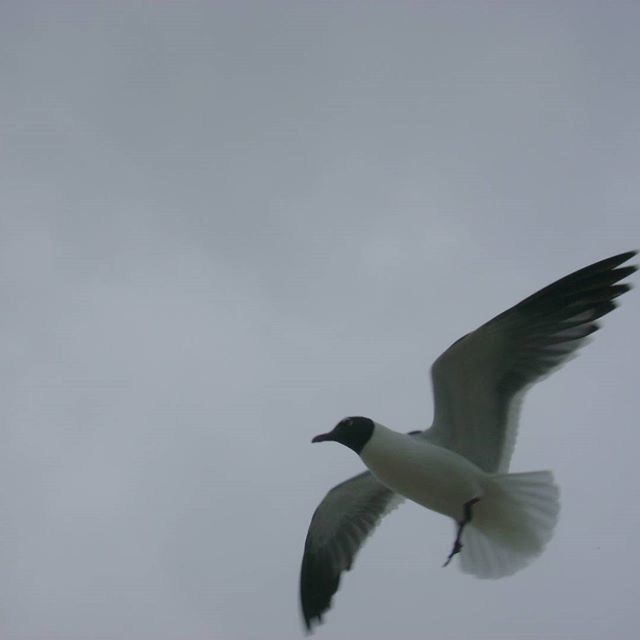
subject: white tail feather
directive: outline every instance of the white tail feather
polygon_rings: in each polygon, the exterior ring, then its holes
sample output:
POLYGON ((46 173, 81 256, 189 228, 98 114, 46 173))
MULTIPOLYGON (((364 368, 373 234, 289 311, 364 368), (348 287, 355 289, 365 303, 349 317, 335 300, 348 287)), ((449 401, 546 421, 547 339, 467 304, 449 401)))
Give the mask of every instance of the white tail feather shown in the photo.
POLYGON ((489 477, 482 499, 473 506, 471 522, 465 526, 462 536, 463 547, 460 553, 460 564, 463 571, 481 578, 497 578, 513 574, 524 567, 540 554, 551 537, 559 515, 559 491, 549 470, 525 473, 500 474, 489 477))

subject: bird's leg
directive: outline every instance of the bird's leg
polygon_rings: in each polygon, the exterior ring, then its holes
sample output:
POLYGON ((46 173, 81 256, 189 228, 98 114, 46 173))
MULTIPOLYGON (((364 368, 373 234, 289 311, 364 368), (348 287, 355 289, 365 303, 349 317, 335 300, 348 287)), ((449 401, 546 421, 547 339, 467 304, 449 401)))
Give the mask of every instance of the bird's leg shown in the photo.
POLYGON ((461 536, 464 528, 472 519, 472 506, 477 503, 480 499, 479 497, 475 497, 463 504, 463 519, 457 523, 458 527, 457 528, 456 536, 453 547, 444 564, 443 567, 448 566, 454 556, 455 555, 460 552, 463 546, 461 542, 461 536))

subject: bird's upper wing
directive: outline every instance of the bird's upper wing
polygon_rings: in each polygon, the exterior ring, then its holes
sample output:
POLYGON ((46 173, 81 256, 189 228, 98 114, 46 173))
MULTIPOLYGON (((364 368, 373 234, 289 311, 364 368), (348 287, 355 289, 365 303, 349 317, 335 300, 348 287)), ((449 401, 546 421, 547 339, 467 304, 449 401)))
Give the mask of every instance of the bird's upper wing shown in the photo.
POLYGON ((435 362, 432 369, 435 408, 433 426, 422 434, 431 441, 461 454, 488 472, 504 471, 508 468, 514 444, 520 401, 527 388, 557 368, 570 357, 599 326, 596 320, 616 308, 614 299, 630 289, 630 284, 615 284, 637 270, 636 266, 619 266, 634 256, 636 252, 626 252, 598 262, 564 277, 530 296, 451 345, 435 362))
POLYGON ((302 611, 307 630, 311 630, 313 624, 321 622, 322 616, 330 607, 332 597, 338 588, 342 572, 349 570, 359 549, 383 517, 402 502, 402 497, 379 483, 368 471, 351 478, 330 490, 317 508, 312 518, 306 539, 300 577, 300 592, 302 611))

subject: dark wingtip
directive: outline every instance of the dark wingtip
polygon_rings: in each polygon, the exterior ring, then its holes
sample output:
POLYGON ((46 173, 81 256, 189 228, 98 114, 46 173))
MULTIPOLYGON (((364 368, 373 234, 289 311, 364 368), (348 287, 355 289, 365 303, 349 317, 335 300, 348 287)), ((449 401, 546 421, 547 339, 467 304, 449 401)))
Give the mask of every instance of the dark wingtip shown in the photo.
POLYGON ((323 620, 321 614, 318 615, 304 616, 304 631, 306 636, 312 635, 315 630, 315 626, 322 624, 323 620))
POLYGON ((301 612, 306 635, 313 633, 315 626, 322 624, 324 615, 331 607, 333 596, 338 589, 340 582, 340 573, 334 574, 326 557, 319 557, 309 549, 309 533, 308 533, 304 551, 300 576, 300 598, 301 612))
POLYGON ((638 254, 638 250, 631 250, 613 256, 600 262, 608 262, 614 266, 622 264, 630 259, 634 257, 638 254))
POLYGON ((312 617, 308 619, 306 617, 304 620, 304 631, 306 636, 309 636, 313 634, 315 630, 315 626, 316 626, 322 623, 321 617, 312 617))
POLYGON ((624 263, 638 255, 638 250, 632 250, 613 257, 609 259, 612 264, 611 267, 618 273, 623 274, 620 278, 626 277, 638 270, 638 265, 634 264, 622 266, 624 263))

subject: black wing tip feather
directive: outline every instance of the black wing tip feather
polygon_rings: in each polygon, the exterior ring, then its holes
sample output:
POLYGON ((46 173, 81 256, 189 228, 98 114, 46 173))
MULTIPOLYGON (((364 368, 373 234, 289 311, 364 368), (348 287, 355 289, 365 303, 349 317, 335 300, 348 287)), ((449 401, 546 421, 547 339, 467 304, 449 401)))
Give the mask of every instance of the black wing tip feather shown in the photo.
POLYGON ((322 623, 323 615, 331 608, 332 600, 340 585, 341 571, 336 569, 329 555, 321 547, 317 550, 313 549, 310 528, 305 541, 299 587, 301 611, 303 617, 306 633, 310 634, 313 630, 314 626, 322 623))
POLYGON ((565 316, 565 321, 571 321, 571 314, 575 317, 584 312, 590 312, 590 317, 584 326, 590 328, 589 334, 598 330, 601 326, 598 320, 611 312, 619 306, 618 298, 633 288, 630 282, 619 283, 638 270, 638 265, 619 266, 638 254, 637 250, 632 250, 602 260, 577 271, 556 282, 530 297, 531 300, 543 293, 550 297, 550 301, 558 303, 565 309, 561 314, 565 316), (571 286, 575 287, 575 291, 568 290, 571 286))
POLYGON ((610 281, 611 284, 626 277, 637 270, 637 265, 620 266, 637 255, 638 251, 633 250, 625 252, 603 259, 579 269, 556 281, 548 286, 553 286, 561 283, 565 283, 574 285, 585 280, 606 274, 614 274, 618 277, 614 280, 610 281))
POLYGON ((621 264, 625 262, 638 254, 638 250, 635 249, 617 254, 606 259, 603 261, 616 261, 616 264, 621 264))
POLYGON ((323 560, 305 552, 300 580, 301 606, 305 629, 307 634, 311 633, 316 625, 322 624, 323 615, 331 608, 332 598, 339 588, 340 574, 331 574, 324 566, 323 560))
POLYGON ((621 263, 625 262, 638 254, 638 250, 634 249, 626 252, 621 253, 614 256, 610 259, 619 259, 619 263, 617 264, 623 264, 621 263))
POLYGON ((632 250, 601 260, 576 271, 558 281, 559 284, 564 281, 577 284, 580 283, 584 285, 584 280, 592 280, 595 286, 599 286, 612 285, 627 277, 638 270, 638 265, 631 265, 621 266, 626 262, 636 256, 638 252, 636 250, 632 250))
POLYGON ((331 609, 333 597, 337 592, 340 586, 342 572, 351 570, 351 563, 341 571, 335 569, 326 554, 313 552, 305 550, 300 577, 300 598, 301 608, 305 629, 307 634, 313 633, 314 627, 323 623, 323 616, 331 609))
MULTIPOLYGON (((579 313, 581 308, 585 310, 592 308, 601 302, 609 301, 613 298, 618 297, 630 289, 632 285, 628 283, 615 284, 637 271, 638 265, 619 266, 625 262, 637 255, 637 251, 633 250, 604 259, 582 268, 567 275, 537 291, 517 304, 515 308, 528 311, 533 313, 546 315, 559 304, 566 309, 579 313), (573 306, 574 302, 579 304, 573 306)), ((509 309, 498 317, 504 316, 513 310, 509 309)))
MULTIPOLYGON (((638 254, 638 250, 631 250, 600 260, 573 273, 577 273, 591 271, 599 271, 612 270, 626 262, 638 254)), ((633 269, 634 271, 638 268, 634 265, 633 269)))

